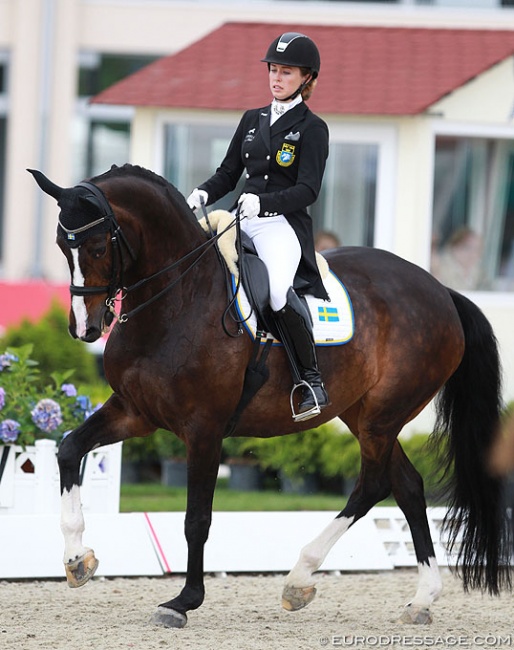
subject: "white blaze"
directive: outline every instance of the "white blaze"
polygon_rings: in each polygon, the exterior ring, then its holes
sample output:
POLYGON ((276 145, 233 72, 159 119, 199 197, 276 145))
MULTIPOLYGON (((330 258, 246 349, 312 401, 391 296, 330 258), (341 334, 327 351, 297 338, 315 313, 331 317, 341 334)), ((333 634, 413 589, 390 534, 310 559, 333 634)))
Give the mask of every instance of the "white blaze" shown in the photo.
MULTIPOLYGON (((76 335, 80 338, 86 335, 87 327, 87 312, 84 299, 82 296, 72 296, 72 310, 74 314, 76 325, 76 335)), ((73 270, 72 277, 73 285, 83 287, 85 280, 80 269, 79 260, 79 248, 71 250, 73 261, 73 270)))

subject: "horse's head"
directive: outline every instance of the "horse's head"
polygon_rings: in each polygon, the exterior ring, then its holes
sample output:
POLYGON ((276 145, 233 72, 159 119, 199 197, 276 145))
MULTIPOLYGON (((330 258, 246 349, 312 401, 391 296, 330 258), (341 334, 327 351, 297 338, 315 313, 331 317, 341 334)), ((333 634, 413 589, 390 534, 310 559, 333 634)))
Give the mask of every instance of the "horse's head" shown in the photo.
POLYGON ((41 189, 57 200, 60 210, 57 232, 57 243, 66 257, 69 265, 72 281, 70 287, 72 302, 69 317, 69 332, 74 337, 90 343, 97 340, 112 322, 114 311, 109 308, 117 292, 121 287, 121 276, 123 268, 123 253, 128 252, 133 255, 132 249, 121 231, 109 203, 97 186, 90 183, 81 183, 71 188, 61 188, 48 179, 43 173, 29 169, 41 189))

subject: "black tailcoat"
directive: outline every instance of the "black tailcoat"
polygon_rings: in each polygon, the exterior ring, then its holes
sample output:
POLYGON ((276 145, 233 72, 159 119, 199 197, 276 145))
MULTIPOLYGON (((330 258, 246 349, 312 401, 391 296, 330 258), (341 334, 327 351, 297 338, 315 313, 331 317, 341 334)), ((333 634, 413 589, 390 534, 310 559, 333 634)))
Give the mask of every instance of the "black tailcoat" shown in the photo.
POLYGON ((234 189, 243 172, 246 178, 243 192, 257 194, 260 199, 260 218, 281 214, 285 216, 297 235, 302 249, 302 256, 295 281, 295 288, 300 294, 311 293, 324 299, 328 298, 320 276, 315 259, 312 220, 306 209, 315 201, 319 193, 327 159, 329 137, 327 124, 302 102, 287 112, 270 127, 270 106, 250 110, 244 113, 230 144, 224 159, 214 175, 199 187, 207 192, 210 205, 234 189))

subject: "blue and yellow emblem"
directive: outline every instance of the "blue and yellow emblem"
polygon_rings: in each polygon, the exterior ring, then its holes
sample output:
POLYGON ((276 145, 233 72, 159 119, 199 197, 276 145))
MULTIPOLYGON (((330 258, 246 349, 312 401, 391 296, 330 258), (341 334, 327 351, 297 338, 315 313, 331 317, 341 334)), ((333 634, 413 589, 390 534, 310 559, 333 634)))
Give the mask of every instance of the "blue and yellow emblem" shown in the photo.
POLYGON ((281 166, 287 167, 291 165, 295 158, 295 145, 291 145, 283 142, 282 149, 278 150, 276 155, 276 159, 277 163, 281 166))
POLYGON ((340 318, 339 319, 338 307, 332 307, 318 306, 318 320, 321 322, 339 322, 340 318))

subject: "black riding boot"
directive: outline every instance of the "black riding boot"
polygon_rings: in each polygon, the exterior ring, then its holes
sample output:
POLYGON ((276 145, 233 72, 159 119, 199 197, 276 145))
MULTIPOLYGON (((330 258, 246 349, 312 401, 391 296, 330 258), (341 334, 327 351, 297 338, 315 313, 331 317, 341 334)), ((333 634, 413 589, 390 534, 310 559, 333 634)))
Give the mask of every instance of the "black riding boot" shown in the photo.
POLYGON ((281 309, 274 313, 282 342, 288 351, 291 364, 297 367, 292 369, 294 375, 299 373, 300 377, 308 386, 302 385, 302 398, 297 412, 299 421, 316 415, 329 404, 329 399, 321 378, 317 363, 316 353, 310 315, 308 309, 291 287, 287 295, 287 304, 281 309), (305 413, 305 417, 300 416, 305 413))

